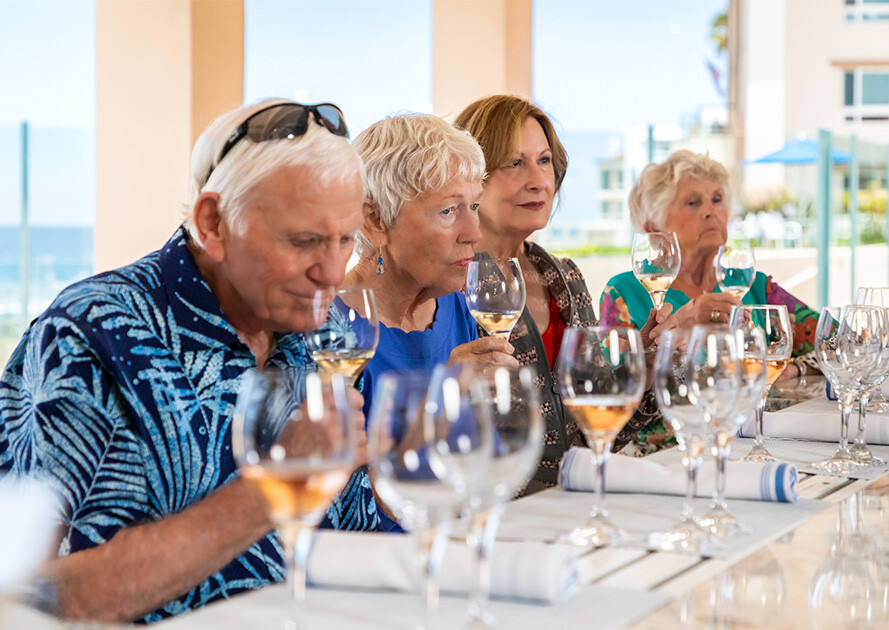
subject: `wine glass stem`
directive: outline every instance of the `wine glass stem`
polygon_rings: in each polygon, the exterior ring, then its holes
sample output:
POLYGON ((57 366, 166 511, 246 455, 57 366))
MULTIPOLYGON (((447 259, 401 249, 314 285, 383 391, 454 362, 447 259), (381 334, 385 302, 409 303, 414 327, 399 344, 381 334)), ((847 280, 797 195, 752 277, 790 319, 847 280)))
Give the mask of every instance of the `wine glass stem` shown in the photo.
POLYGON ((501 514, 504 506, 499 505, 487 510, 479 510, 472 515, 473 540, 476 563, 476 579, 473 583, 470 598, 470 616, 476 618, 484 617, 490 597, 491 587, 491 572, 490 553, 493 545, 501 514))
POLYGON ((686 468, 687 477, 686 484, 686 492, 682 512, 682 521, 690 521, 694 520, 694 509, 693 504, 697 490, 697 476, 701 459, 702 444, 698 441, 693 441, 686 447, 687 449, 683 462, 686 468))
POLYGON ((424 619, 419 627, 429 630, 435 613, 438 607, 440 591, 439 579, 447 538, 442 528, 433 526, 420 528, 417 531, 417 556, 422 566, 423 574, 423 583, 421 593, 424 604, 424 619))
POLYGON ((717 477, 715 503, 719 506, 725 506, 725 500, 726 469, 730 447, 731 433, 721 431, 717 434, 715 447, 716 457, 717 477))
POLYGON ((291 616, 284 624, 285 630, 302 630, 306 627, 305 620, 305 610, 307 563, 308 556, 311 546, 311 539, 313 530, 299 523, 288 523, 279 528, 284 549, 285 563, 291 595, 291 616))
POLYGON ((844 452, 848 452, 848 434, 850 418, 854 403, 855 392, 853 390, 844 393, 840 399, 841 419, 840 450, 844 452))
POLYGON ((758 406, 756 407, 755 428, 755 446, 760 447, 764 447, 763 424, 764 411, 770 387, 767 385, 764 389, 763 394, 758 406))
POLYGON ((597 481, 593 507, 590 515, 595 518, 606 516, 605 504, 606 486, 606 479, 605 474, 607 457, 610 449, 610 443, 598 439, 594 441, 594 454, 597 472, 597 481))
POLYGON ((859 401, 859 417, 858 426, 854 443, 863 446, 866 444, 866 431, 867 411, 870 399, 874 392, 874 388, 866 388, 861 394, 859 401))

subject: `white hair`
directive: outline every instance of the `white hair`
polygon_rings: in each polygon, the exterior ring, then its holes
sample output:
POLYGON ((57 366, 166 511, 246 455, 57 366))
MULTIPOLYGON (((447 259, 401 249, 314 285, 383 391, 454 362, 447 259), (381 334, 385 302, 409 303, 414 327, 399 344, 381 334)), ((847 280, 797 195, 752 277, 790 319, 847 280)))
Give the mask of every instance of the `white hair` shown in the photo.
POLYGON ((292 102, 285 99, 267 99, 257 103, 241 107, 220 116, 203 132, 196 142, 192 153, 185 224, 194 239, 199 242, 193 223, 192 208, 199 195, 204 192, 216 192, 220 198, 220 211, 235 234, 243 229, 243 203, 250 192, 263 180, 279 168, 306 165, 323 185, 345 181, 357 176, 364 180, 364 170, 362 162, 345 137, 335 135, 309 117, 307 133, 296 138, 254 142, 248 137, 241 138, 220 161, 218 155, 236 128, 253 114, 272 105, 292 102))
MULTIPOLYGON (((455 127, 439 117, 421 114, 404 114, 386 118, 370 126, 355 139, 353 146, 363 161, 366 169, 364 193, 367 200, 376 205, 383 224, 387 227, 394 223, 404 204, 423 194, 439 191, 451 180, 483 182, 485 174, 485 160, 481 149, 471 134, 455 127)), ((362 259, 372 256, 376 249, 364 232, 356 234, 356 249, 362 259)))
POLYGON ((654 231, 662 230, 666 222, 668 207, 675 197, 679 181, 684 177, 692 177, 706 181, 716 182, 724 188, 726 204, 728 208, 730 194, 727 169, 717 161, 710 159, 708 155, 694 153, 688 150, 680 150, 673 153, 661 164, 651 163, 644 168, 629 195, 628 201, 633 229, 639 233, 644 232, 646 221, 654 231))

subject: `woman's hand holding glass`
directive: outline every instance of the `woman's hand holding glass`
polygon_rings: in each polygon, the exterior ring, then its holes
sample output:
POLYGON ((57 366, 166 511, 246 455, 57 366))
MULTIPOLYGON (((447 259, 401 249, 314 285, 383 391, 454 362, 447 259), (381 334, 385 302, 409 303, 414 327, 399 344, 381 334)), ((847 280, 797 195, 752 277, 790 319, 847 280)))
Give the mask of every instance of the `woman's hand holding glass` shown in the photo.
POLYGON ((681 264, 681 255, 676 235, 671 232, 650 232, 634 234, 631 257, 633 273, 650 295, 655 309, 660 309, 664 302, 664 297, 680 270, 681 264))
POLYGON ((292 369, 267 368, 247 374, 238 398, 232 431, 233 453, 243 477, 256 485, 268 504, 270 517, 278 529, 283 543, 285 562, 292 592, 293 611, 284 628, 302 628, 305 602, 306 564, 312 532, 322 518, 326 509, 348 480, 356 460, 357 424, 351 411, 354 406, 349 398, 348 387, 340 375, 334 375, 324 383, 317 373, 305 373, 292 369), (305 396, 300 393, 304 384, 305 396))
POLYGON ((643 346, 637 330, 625 328, 591 327, 587 328, 570 328, 565 331, 557 364, 557 379, 565 407, 581 428, 595 459, 598 476, 594 503, 588 523, 575 529, 564 537, 565 542, 584 547, 600 546, 624 535, 608 518, 604 505, 605 485, 605 466, 612 442, 637 408, 645 387, 646 375, 643 346))

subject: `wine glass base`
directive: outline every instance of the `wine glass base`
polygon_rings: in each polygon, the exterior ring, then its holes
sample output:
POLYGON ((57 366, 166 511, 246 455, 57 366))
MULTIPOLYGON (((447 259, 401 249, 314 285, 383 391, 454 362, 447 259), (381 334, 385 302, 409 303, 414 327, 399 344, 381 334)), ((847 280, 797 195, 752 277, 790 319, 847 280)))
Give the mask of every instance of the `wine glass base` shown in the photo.
POLYGON ((868 449, 866 444, 855 444, 850 449, 850 453, 852 458, 858 466, 865 468, 878 468, 886 466, 886 460, 876 456, 868 449))
POLYGON ((743 523, 735 516, 725 508, 717 505, 711 505, 710 510, 701 516, 698 520, 698 524, 709 532, 712 537, 721 538, 749 533, 751 531, 749 527, 743 523))
POLYGON ((696 521, 685 520, 678 523, 671 529, 665 532, 654 532, 648 535, 648 544, 649 548, 658 550, 685 553, 697 553, 714 549, 716 545, 708 530, 700 526, 696 521))
POLYGON ((754 445, 743 459, 743 461, 763 463, 766 462, 776 461, 776 459, 763 444, 755 444, 754 445))
POLYGON ((557 542, 587 549, 614 544, 626 538, 626 534, 623 530, 612 523, 607 518, 599 516, 594 518, 584 526, 575 529, 559 538, 557 542))
POLYGON ((489 612, 482 610, 475 611, 469 611, 466 624, 463 626, 463 630, 488 630, 496 627, 496 621, 493 615, 489 612))
POLYGON ((851 454, 848 450, 839 449, 831 458, 810 464, 811 466, 823 474, 844 476, 861 471, 862 467, 851 454))

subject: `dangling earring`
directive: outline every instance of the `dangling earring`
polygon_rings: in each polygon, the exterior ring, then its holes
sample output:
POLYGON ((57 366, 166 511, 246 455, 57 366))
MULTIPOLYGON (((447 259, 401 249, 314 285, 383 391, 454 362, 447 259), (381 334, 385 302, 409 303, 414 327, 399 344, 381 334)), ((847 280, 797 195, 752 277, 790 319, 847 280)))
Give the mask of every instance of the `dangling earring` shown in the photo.
POLYGON ((377 265, 376 270, 376 275, 382 275, 385 271, 383 258, 381 252, 378 257, 377 265))

